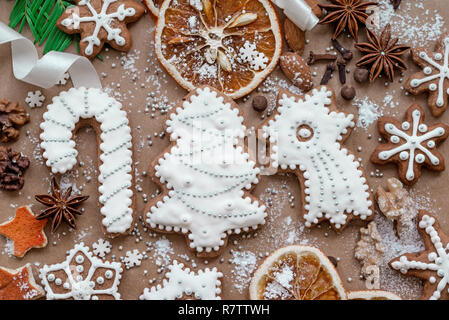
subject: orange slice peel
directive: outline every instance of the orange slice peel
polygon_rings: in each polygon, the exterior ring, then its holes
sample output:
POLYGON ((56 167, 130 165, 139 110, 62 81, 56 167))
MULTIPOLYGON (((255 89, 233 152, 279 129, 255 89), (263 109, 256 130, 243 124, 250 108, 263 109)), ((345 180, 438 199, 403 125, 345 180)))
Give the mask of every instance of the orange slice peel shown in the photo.
POLYGON ((271 2, 267 0, 166 0, 161 4, 155 35, 155 46, 158 59, 165 69, 181 86, 190 91, 197 87, 208 85, 214 87, 230 97, 236 99, 243 97, 255 89, 275 68, 280 58, 282 47, 282 37, 279 21, 271 2))
POLYGON ((403 300, 399 296, 393 293, 387 291, 379 290, 364 290, 360 291, 353 291, 348 293, 348 299, 351 300, 403 300))
POLYGON ((338 273, 331 261, 319 249, 308 246, 294 245, 279 249, 270 255, 255 272, 249 288, 250 295, 250 299, 255 300, 347 300, 347 295, 342 282, 338 273))

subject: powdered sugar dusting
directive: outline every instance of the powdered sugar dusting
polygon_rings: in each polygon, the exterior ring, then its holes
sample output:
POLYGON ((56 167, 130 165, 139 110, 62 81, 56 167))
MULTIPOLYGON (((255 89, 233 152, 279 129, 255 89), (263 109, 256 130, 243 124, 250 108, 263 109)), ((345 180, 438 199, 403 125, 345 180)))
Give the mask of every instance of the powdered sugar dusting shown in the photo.
POLYGON ((372 124, 380 117, 383 115, 382 111, 378 105, 374 102, 369 99, 369 97, 359 98, 356 97, 354 100, 353 105, 358 108, 358 114, 357 127, 366 129, 372 124))
POLYGON ((425 0, 414 0, 402 1, 399 9, 395 11, 390 0, 378 0, 379 8, 373 16, 374 28, 377 33, 383 30, 388 23, 392 26, 392 36, 400 39, 401 43, 409 45, 413 47, 423 46, 438 39, 445 31, 443 17, 435 10, 430 10, 424 7, 425 0))
POLYGON ((251 279, 253 271, 256 269, 257 263, 257 257, 253 252, 249 251, 239 251, 231 250, 232 257, 229 262, 234 265, 234 269, 230 272, 233 276, 234 280, 233 286, 241 293, 246 289, 251 279))
MULTIPOLYGON (((417 230, 417 216, 401 229, 400 238, 397 237, 395 233, 393 223, 380 213, 375 216, 375 221, 380 234, 385 251, 380 267, 380 272, 381 288, 398 294, 403 297, 412 298, 417 298, 421 295, 422 285, 419 279, 412 277, 406 277, 396 271, 391 269, 388 264, 391 260, 405 253, 410 253, 419 252, 425 249, 422 239, 417 230)), ((433 202, 429 196, 421 194, 414 194, 410 191, 410 195, 412 200, 408 209, 417 213, 420 209, 433 210, 433 202)))

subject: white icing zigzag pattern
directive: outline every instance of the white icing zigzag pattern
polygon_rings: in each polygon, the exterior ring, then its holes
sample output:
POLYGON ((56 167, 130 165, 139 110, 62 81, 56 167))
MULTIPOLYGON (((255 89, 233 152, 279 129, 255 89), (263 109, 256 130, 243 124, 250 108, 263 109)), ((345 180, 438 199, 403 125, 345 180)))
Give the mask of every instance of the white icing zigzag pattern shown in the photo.
POLYGON ((102 7, 100 12, 97 12, 90 2, 90 0, 82 0, 78 2, 78 6, 87 6, 92 16, 85 16, 81 17, 75 12, 73 12, 71 17, 63 20, 62 25, 67 28, 73 26, 74 29, 78 29, 80 24, 84 22, 90 22, 95 23, 95 27, 91 35, 80 40, 83 42, 88 42, 88 45, 85 50, 85 55, 92 55, 94 46, 100 46, 102 41, 97 37, 102 28, 107 32, 107 38, 109 41, 114 40, 118 46, 124 46, 127 40, 121 35, 122 31, 120 28, 115 28, 111 27, 111 20, 116 19, 122 21, 127 17, 135 16, 136 12, 135 8, 125 8, 125 4, 120 5, 115 12, 108 13, 108 9, 111 3, 118 1, 116 0, 102 0, 102 7))
POLYGON ((39 276, 46 292, 47 299, 52 300, 59 300, 72 298, 76 300, 95 300, 99 298, 98 295, 112 295, 116 300, 120 299, 118 288, 123 270, 121 264, 117 262, 105 262, 93 256, 87 247, 82 242, 74 247, 69 253, 65 261, 61 263, 48 266, 44 265, 40 272, 39 276), (111 286, 105 286, 105 283, 110 283, 112 279, 111 286))
POLYGON ((355 161, 354 156, 341 146, 342 136, 348 133, 347 127, 354 127, 353 116, 330 111, 332 93, 328 88, 323 86, 319 90, 315 89, 303 98, 298 100, 284 93, 279 100, 278 114, 264 128, 264 139, 269 137, 272 148, 272 165, 276 168, 295 170, 299 169, 304 179, 305 204, 304 205, 306 225, 309 227, 320 222, 323 218, 328 219, 338 230, 346 223, 348 213, 358 216, 363 220, 372 215, 370 195, 368 191, 368 186, 361 170, 359 162, 355 161))
POLYGON ((153 229, 189 233, 190 247, 200 253, 218 251, 225 243, 227 233, 247 231, 251 228, 256 229, 259 224, 265 224, 266 207, 248 197, 244 197, 243 188, 250 189, 252 184, 258 183, 259 170, 253 161, 248 161, 249 155, 243 152, 242 148, 236 146, 239 138, 243 138, 245 131, 242 117, 238 115, 238 109, 225 102, 223 97, 217 96, 217 92, 207 88, 196 90, 196 94, 190 95, 190 100, 183 103, 183 107, 176 110, 167 122, 167 131, 172 141, 176 141, 176 145, 158 161, 155 174, 169 190, 167 195, 147 212, 146 221, 153 229))
POLYGON ((449 243, 445 245, 442 242, 439 234, 434 226, 436 219, 428 215, 422 215, 418 225, 420 229, 423 229, 430 240, 433 247, 427 257, 428 262, 424 262, 415 260, 409 260, 405 255, 400 257, 399 260, 391 263, 392 268, 399 271, 404 274, 411 270, 415 271, 417 270, 421 273, 427 271, 436 272, 438 277, 431 276, 427 279, 430 284, 435 284, 438 280, 438 283, 435 290, 429 300, 436 300, 440 299, 442 290, 447 290, 449 282, 449 257, 448 253, 449 247, 449 243))
POLYGON ((99 200, 102 205, 101 212, 104 217, 102 222, 108 233, 125 233, 131 226, 133 219, 132 199, 133 195, 132 186, 132 138, 126 112, 121 109, 121 104, 99 89, 73 88, 67 92, 63 92, 53 99, 53 103, 48 106, 48 111, 43 115, 44 120, 41 124, 42 133, 40 137, 42 141, 41 146, 44 151, 43 156, 47 159, 46 164, 51 168, 53 173, 63 173, 72 169, 76 162, 78 153, 75 149, 75 143, 71 138, 76 125, 80 119, 87 119, 94 118, 101 126, 101 143, 99 147, 101 151, 100 158, 101 162, 99 180, 100 184, 99 189, 100 195, 99 200))
POLYGON ((165 278, 163 281, 163 285, 157 285, 157 287, 152 287, 151 289, 145 288, 144 293, 140 296, 140 300, 173 300, 182 298, 183 295, 192 296, 196 299, 201 300, 220 300, 221 288, 221 283, 220 279, 224 276, 221 272, 218 272, 216 268, 201 270, 196 274, 188 268, 184 270, 184 265, 174 261, 174 263, 168 267, 169 269, 166 275, 168 282, 165 278))

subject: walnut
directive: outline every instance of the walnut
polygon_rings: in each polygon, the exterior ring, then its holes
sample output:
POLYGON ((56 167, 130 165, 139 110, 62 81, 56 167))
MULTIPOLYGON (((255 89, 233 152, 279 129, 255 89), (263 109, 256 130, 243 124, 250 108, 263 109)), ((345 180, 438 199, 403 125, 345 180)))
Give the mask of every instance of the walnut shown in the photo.
POLYGON ((22 189, 24 184, 24 180, 22 176, 25 170, 29 167, 30 163, 29 159, 25 156, 18 152, 14 152, 10 147, 0 146, 0 189, 3 189, 7 191, 17 191, 22 189))
POLYGON ((413 219, 417 216, 418 212, 408 191, 404 188, 402 183, 397 178, 391 178, 387 180, 388 192, 381 187, 376 190, 376 198, 380 211, 389 219, 394 223, 397 235, 401 238, 401 234, 415 225, 413 219))
POLYGON ((23 107, 19 106, 18 102, 11 102, 6 99, 0 99, 0 143, 4 143, 12 141, 17 139, 19 135, 19 127, 27 123, 30 119, 28 114, 23 107))
POLYGON ((366 285, 368 289, 379 289, 379 266, 382 260, 384 250, 381 237, 377 229, 377 224, 373 221, 368 224, 366 228, 361 228, 360 231, 361 239, 357 243, 355 249, 355 258, 361 263, 362 267, 361 272, 366 280, 366 285))

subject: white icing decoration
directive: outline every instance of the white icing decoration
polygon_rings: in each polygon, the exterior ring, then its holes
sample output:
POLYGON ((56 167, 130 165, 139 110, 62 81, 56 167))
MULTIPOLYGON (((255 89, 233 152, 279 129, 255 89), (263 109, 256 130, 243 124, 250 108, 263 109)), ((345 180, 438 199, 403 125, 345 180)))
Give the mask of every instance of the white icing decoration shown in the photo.
POLYGON ((400 142, 400 138, 397 136, 391 136, 390 140, 391 142, 396 144, 400 142))
MULTIPOLYGON (((123 270, 120 263, 116 262, 105 262, 93 256, 88 247, 81 242, 71 249, 65 261, 54 265, 45 265, 40 270, 40 278, 46 292, 46 298, 49 300, 56 300, 72 298, 76 300, 89 300, 95 295, 112 295, 116 300, 120 299, 120 295, 118 292, 118 287, 121 278, 121 274, 123 270), (67 282, 64 283, 63 287, 66 291, 55 293, 50 285, 48 278, 52 273, 58 271, 64 272, 67 277, 67 282), (109 288, 95 289, 95 282, 91 279, 98 270, 106 270, 104 275, 109 274, 111 279, 115 275, 113 282, 109 288), (71 262, 76 255, 75 262, 78 263, 77 257, 81 254, 87 260, 86 267, 89 267, 85 280, 79 274, 78 276, 71 262)), ((59 278, 54 281, 58 286, 62 284, 62 280, 59 278)))
POLYGON ((118 46, 124 46, 126 43, 126 39, 120 35, 122 31, 120 28, 115 28, 111 27, 111 23, 115 19, 122 21, 127 17, 131 17, 136 14, 136 10, 133 8, 125 8, 125 4, 120 5, 115 12, 108 12, 110 4, 115 2, 118 0, 102 0, 102 7, 99 13, 97 12, 90 2, 90 0, 82 0, 78 2, 78 6, 86 6, 90 12, 91 16, 80 17, 75 9, 72 12, 72 16, 63 20, 62 25, 68 28, 73 26, 73 29, 79 29, 80 23, 95 23, 95 27, 91 35, 87 35, 86 37, 81 39, 81 42, 88 42, 88 45, 85 50, 85 54, 90 55, 93 53, 93 46, 101 46, 101 40, 97 37, 103 28, 107 33, 107 40, 114 40, 118 46))
POLYGON ((360 169, 360 165, 348 151, 341 146, 342 135, 347 134, 347 128, 355 126, 353 114, 348 115, 329 110, 332 92, 323 86, 319 91, 315 89, 303 99, 298 100, 283 94, 279 101, 278 112, 274 119, 269 121, 268 126, 263 126, 264 138, 270 138, 272 150, 273 167, 285 170, 299 168, 304 178, 304 185, 305 201, 304 206, 306 226, 317 224, 323 217, 329 220, 337 229, 346 224, 347 214, 352 212, 356 216, 365 219, 373 214, 371 208, 372 204, 366 181, 360 169), (297 128, 305 125, 311 127, 313 131, 313 137, 306 141, 301 141, 296 134, 297 128))
POLYGON ((200 252, 218 251, 223 244, 227 233, 248 231, 251 226, 255 230, 258 225, 265 223, 266 207, 244 195, 243 189, 250 189, 252 184, 258 183, 257 175, 260 171, 241 148, 236 146, 238 139, 244 136, 246 128, 242 124, 243 118, 238 115, 238 109, 232 107, 230 103, 224 103, 223 97, 217 96, 217 92, 208 88, 196 89, 196 94, 190 96, 190 100, 183 103, 183 107, 176 110, 167 122, 167 130, 172 141, 176 141, 176 145, 159 160, 155 168, 157 177, 168 187, 169 193, 146 213, 146 221, 153 229, 189 233, 190 247, 200 252), (226 126, 217 129, 216 118, 223 119, 226 126))
POLYGON ((416 270, 425 271, 427 270, 436 272, 439 278, 437 280, 434 276, 429 277, 429 282, 433 284, 439 281, 436 289, 430 298, 430 300, 436 300, 440 299, 442 291, 448 286, 449 280, 449 257, 447 252, 447 248, 444 247, 439 236, 438 231, 434 228, 435 220, 434 218, 424 214, 419 222, 419 228, 425 230, 426 234, 430 236, 430 239, 433 246, 433 251, 427 256, 428 262, 423 262, 414 260, 410 260, 405 256, 401 256, 399 260, 394 262, 391 264, 392 268, 399 271, 405 275, 410 270, 416 270))
POLYGON ((433 83, 429 85, 429 90, 434 91, 438 90, 438 96, 436 100, 436 104, 439 108, 444 106, 445 93, 446 94, 448 93, 444 91, 444 85, 445 79, 449 79, 449 38, 445 38, 443 42, 444 42, 444 60, 442 65, 436 62, 443 59, 443 55, 439 53, 435 54, 433 59, 425 52, 423 51, 419 53, 419 57, 423 60, 430 65, 425 67, 423 71, 425 75, 429 75, 421 79, 412 79, 410 83, 411 87, 415 88, 420 86, 421 84, 426 83, 438 79, 438 84, 433 83), (432 74, 433 70, 436 73, 432 74))
POLYGON ((163 285, 158 285, 150 289, 145 288, 143 293, 140 297, 140 300, 172 300, 181 298, 185 294, 196 299, 207 300, 220 300, 221 288, 221 282, 220 280, 223 276, 221 272, 218 272, 216 268, 201 270, 196 274, 188 268, 184 270, 184 265, 174 261, 173 264, 168 267, 169 270, 166 274, 168 281, 164 278, 163 285))
POLYGON ((80 119, 87 119, 94 118, 101 126, 101 143, 99 147, 101 151, 100 159, 102 163, 99 168, 100 174, 98 178, 100 184, 99 189, 100 196, 99 200, 102 205, 100 212, 105 217, 101 220, 108 233, 124 233, 131 227, 133 219, 132 199, 133 195, 132 186, 132 138, 126 112, 121 109, 121 104, 101 90, 92 88, 72 88, 67 92, 63 92, 53 99, 53 103, 48 106, 48 111, 43 115, 44 120, 40 126, 43 131, 40 136, 42 141, 41 146, 44 151, 43 155, 47 166, 51 167, 53 173, 64 173, 72 169, 76 162, 78 153, 75 149, 75 143, 72 139, 72 133, 80 119))
MULTIPOLYGON (((414 165, 415 161, 418 163, 424 163, 426 155, 428 157, 432 165, 436 166, 440 163, 439 159, 428 150, 423 144, 430 139, 431 139, 445 135, 445 129, 441 127, 437 127, 431 131, 421 135, 418 134, 418 129, 422 117, 421 112, 416 108, 412 113, 412 121, 413 125, 411 134, 401 130, 391 123, 386 123, 385 128, 386 132, 392 135, 398 136, 406 141, 399 146, 391 149, 383 151, 378 154, 379 159, 383 160, 387 160, 399 153, 400 160, 409 160, 406 175, 406 180, 411 181, 415 178, 414 165), (415 157, 416 149, 422 152, 419 157, 415 157)), ((409 129, 404 129, 404 123, 409 123, 405 121, 401 127, 405 130, 410 129, 410 126, 405 126, 409 129)), ((428 130, 426 125, 426 129, 424 132, 428 130)))

